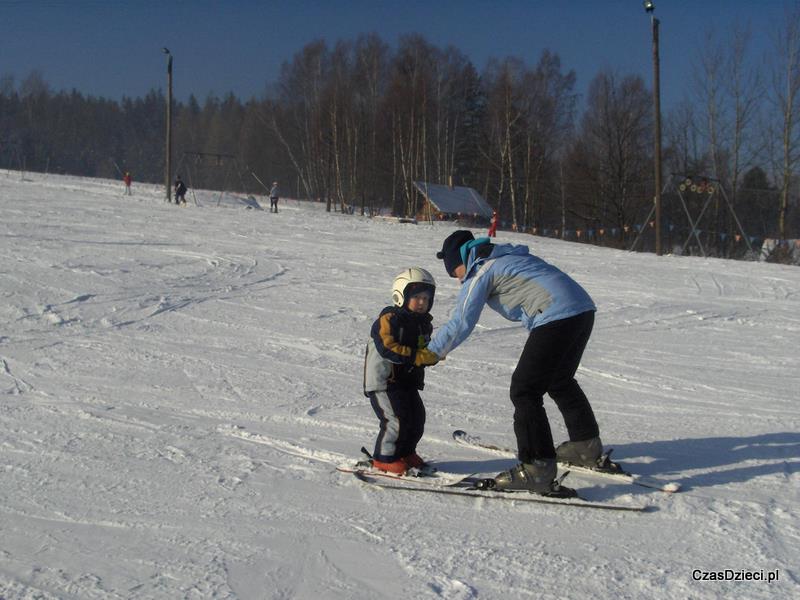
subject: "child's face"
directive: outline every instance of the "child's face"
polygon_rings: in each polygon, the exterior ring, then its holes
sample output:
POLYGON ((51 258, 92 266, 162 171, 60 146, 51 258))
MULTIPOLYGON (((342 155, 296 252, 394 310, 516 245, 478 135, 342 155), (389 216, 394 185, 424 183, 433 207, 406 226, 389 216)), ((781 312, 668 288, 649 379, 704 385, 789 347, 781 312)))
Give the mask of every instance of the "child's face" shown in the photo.
POLYGON ((421 292, 412 296, 409 300, 408 305, 408 309, 412 312, 423 314, 428 311, 430 303, 430 294, 427 292, 421 292))

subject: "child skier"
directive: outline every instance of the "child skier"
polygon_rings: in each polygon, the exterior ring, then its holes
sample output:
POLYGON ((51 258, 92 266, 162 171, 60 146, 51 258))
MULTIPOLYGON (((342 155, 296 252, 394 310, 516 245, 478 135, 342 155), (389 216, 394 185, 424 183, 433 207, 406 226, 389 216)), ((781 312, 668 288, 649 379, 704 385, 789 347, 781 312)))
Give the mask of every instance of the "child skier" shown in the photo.
POLYGON ((424 388, 424 366, 436 364, 439 359, 426 349, 432 330, 430 310, 434 302, 435 282, 431 274, 423 268, 413 267, 405 270, 395 278, 392 290, 393 305, 384 308, 372 326, 365 359, 364 390, 380 422, 380 426, 373 455, 373 466, 378 469, 402 475, 409 467, 421 468, 426 465, 416 452, 416 447, 423 434, 425 421, 425 409, 418 391, 424 388))

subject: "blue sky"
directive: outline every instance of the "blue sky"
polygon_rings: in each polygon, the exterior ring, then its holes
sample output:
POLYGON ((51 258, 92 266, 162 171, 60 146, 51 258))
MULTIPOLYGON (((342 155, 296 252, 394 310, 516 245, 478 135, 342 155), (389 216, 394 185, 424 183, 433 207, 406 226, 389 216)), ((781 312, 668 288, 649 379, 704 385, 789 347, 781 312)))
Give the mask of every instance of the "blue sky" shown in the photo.
MULTIPOLYGON (((578 92, 584 93, 590 80, 603 68, 612 68, 622 74, 640 74, 650 86, 652 78, 651 27, 640 0, 371 0, 211 1, 141 0, 0 0, 0 75, 14 75, 18 81, 37 68, 54 90, 75 89, 83 93, 117 99, 123 96, 141 96, 154 88, 165 88, 165 58, 160 48, 169 47, 175 59, 175 95, 184 100, 193 92, 201 102, 210 92, 221 96, 229 91, 244 99, 263 96, 267 83, 276 80, 282 63, 310 41, 322 38, 332 44, 339 39, 354 39, 360 33, 376 32, 393 47, 401 34, 417 32, 441 47, 451 44, 461 49, 481 71, 490 57, 518 56, 534 65, 544 48, 559 54, 565 70, 574 69, 578 78, 578 92)), ((654 0, 661 25, 662 96, 665 110, 682 98, 688 84, 696 49, 702 46, 707 32, 723 38, 735 22, 751 24, 755 60, 771 49, 773 32, 782 25, 785 0, 654 0)))

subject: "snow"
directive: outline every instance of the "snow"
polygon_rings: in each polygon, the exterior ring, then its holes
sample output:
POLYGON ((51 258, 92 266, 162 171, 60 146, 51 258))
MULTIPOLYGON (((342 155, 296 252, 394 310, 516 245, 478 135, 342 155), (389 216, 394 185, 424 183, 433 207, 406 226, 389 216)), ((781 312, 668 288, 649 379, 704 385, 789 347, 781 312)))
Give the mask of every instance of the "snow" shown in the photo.
MULTIPOLYGON (((388 301, 393 274, 410 265, 426 266, 438 279, 433 325, 443 325, 458 289, 433 256, 453 225, 413 225, 325 213, 322 205, 282 199, 277 216, 206 192, 184 209, 164 203, 160 187, 134 184, 134 197, 124 198, 122 182, 0 171, 0 598, 15 598, 646 598, 798 597, 800 420, 797 407, 800 384, 800 269, 791 266, 630 253, 504 232, 499 240, 525 244, 584 284, 599 306, 596 327, 578 375, 599 419, 604 443, 635 472, 684 486, 676 495, 571 474, 566 480, 591 499, 650 506, 643 514, 380 490, 333 470, 373 444, 377 421, 361 391, 363 351, 371 323, 388 301), (693 571, 721 571, 778 573, 778 581, 696 581, 693 571)), ((454 443, 451 431, 462 428, 500 445, 514 446, 507 386, 527 333, 486 309, 472 338, 426 374, 427 428, 419 452, 451 471, 493 473, 512 465, 513 460, 454 443)), ((548 399, 555 439, 564 440, 564 425, 548 399)))

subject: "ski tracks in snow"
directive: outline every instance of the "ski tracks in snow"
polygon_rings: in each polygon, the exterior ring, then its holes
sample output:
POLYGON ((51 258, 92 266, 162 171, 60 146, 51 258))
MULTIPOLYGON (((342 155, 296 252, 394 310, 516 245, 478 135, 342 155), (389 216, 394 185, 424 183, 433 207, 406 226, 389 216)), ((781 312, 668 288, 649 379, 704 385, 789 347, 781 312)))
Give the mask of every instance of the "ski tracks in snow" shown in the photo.
POLYGON ((218 432, 237 438, 251 442, 267 446, 283 454, 335 467, 345 463, 348 458, 344 455, 310 448, 262 434, 250 432, 243 427, 235 425, 222 425, 217 428, 218 432))
MULTIPOLYGON (((714 597, 729 593, 761 598, 790 596, 792 560, 798 553, 796 419, 798 300, 797 272, 780 266, 648 257, 504 232, 505 241, 523 243, 578 277, 598 303, 597 326, 579 375, 600 419, 604 440, 651 475, 666 473, 689 484, 688 494, 647 496, 663 510, 644 515, 597 515, 542 506, 492 505, 482 500, 405 496, 368 488, 333 471, 375 436, 377 422, 361 389, 363 352, 370 325, 388 300, 393 272, 414 263, 438 269, 433 256, 452 224, 413 227, 327 213, 314 202, 289 207, 279 215, 208 207, 177 209, 162 202, 160 189, 121 203, 115 183, 52 177, 45 182, 6 182, 0 187, 2 283, 0 354, 0 527, 0 596, 58 598, 390 598, 573 597, 714 597), (703 587, 691 579, 691 569, 723 555, 733 568, 781 568, 782 586, 703 587)), ((506 388, 526 335, 485 311, 475 337, 427 375, 423 396, 429 413, 421 454, 474 467, 477 457, 454 449, 449 434, 456 425, 510 436, 513 413, 506 388)), ((433 325, 442 326, 457 292, 457 283, 440 274, 433 325)), ((602 488, 587 481, 587 493, 606 497, 627 493, 621 486, 602 488)), ((512 458, 481 462, 486 469, 507 468, 512 458)), ((563 440, 563 425, 555 417, 553 433, 563 440)))
POLYGON ((23 379, 13 374, 8 362, 5 358, 0 357, 0 372, 6 380, 10 379, 11 383, 10 387, 6 388, 5 393, 16 395, 25 393, 32 390, 33 386, 23 379))

